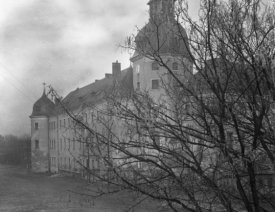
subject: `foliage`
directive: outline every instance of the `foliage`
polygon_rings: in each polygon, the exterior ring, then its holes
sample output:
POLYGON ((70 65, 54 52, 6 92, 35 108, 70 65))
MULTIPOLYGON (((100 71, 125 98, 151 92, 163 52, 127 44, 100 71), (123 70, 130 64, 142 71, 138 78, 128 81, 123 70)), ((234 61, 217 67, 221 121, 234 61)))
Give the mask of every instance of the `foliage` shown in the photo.
POLYGON ((30 143, 30 137, 26 135, 19 137, 12 135, 8 135, 4 136, 1 136, 0 143, 0 162, 6 164, 15 165, 19 165, 23 166, 28 167, 30 163, 31 150, 30 143))

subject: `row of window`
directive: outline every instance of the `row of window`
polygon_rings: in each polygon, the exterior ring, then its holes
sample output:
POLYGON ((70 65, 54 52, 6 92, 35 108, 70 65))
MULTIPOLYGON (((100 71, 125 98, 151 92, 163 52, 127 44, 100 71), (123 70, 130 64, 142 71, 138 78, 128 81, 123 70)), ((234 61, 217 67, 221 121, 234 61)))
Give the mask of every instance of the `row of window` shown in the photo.
MULTIPOLYGON (((160 87, 160 80, 158 79, 153 79, 151 82, 151 89, 159 89, 160 87)), ((137 90, 140 90, 140 83, 138 80, 137 85, 137 90)))
POLYGON ((54 121, 52 122, 50 122, 49 125, 49 129, 56 129, 56 122, 54 121))
MULTIPOLYGON (((151 68, 153 70, 159 70, 160 68, 160 66, 158 62, 154 61, 153 63, 152 61, 151 68)), ((177 62, 173 62, 172 65, 171 69, 176 71, 179 70, 179 64, 177 62)), ((136 68, 136 72, 139 73, 140 71, 140 65, 137 65, 136 68)))
MULTIPOLYGON (((159 70, 160 68, 160 66, 158 62, 154 61, 152 64, 152 68, 151 66, 152 70, 159 70)), ((172 67, 172 70, 179 70, 179 64, 177 62, 173 62, 172 65, 171 69, 172 67)))
POLYGON ((64 169, 75 170, 80 167, 76 160, 76 159, 69 157, 60 157, 59 164, 60 168, 64 169))
MULTIPOLYGON (((49 129, 52 130, 57 128, 59 126, 57 126, 55 121, 51 122, 49 122, 49 129)), ((38 130, 39 128, 39 123, 37 122, 35 122, 34 127, 35 130, 38 130)), ((66 127, 66 121, 65 118, 63 122, 65 124, 63 126, 66 127)), ((62 121, 60 119, 60 123, 59 127, 62 127, 62 121)), ((70 120, 68 117, 68 121, 70 124, 70 120)))
MULTIPOLYGON (((66 151, 66 150, 70 151, 71 150, 75 151, 76 149, 76 142, 77 142, 74 138, 73 140, 67 139, 62 140, 62 138, 60 138, 59 149, 61 151, 66 151)), ((57 149, 57 147, 56 140, 52 139, 50 139, 50 149, 57 149)), ((40 148, 39 140, 35 140, 34 148, 37 150, 40 148)), ((79 143, 79 149, 80 151, 84 150, 85 144, 86 143, 80 142, 79 143)))
MULTIPOLYGON (((77 159, 69 157, 60 157, 59 160, 59 167, 62 169, 71 170, 75 170, 79 169, 83 167, 88 167, 94 169, 98 169, 99 171, 100 166, 100 162, 98 158, 96 159, 92 159, 88 160, 86 159, 82 159, 78 161, 77 159)), ((53 161, 52 165, 55 166, 57 165, 56 161, 56 157, 55 159, 54 157, 50 160, 53 161)))
MULTIPOLYGON (((72 151, 76 150, 76 140, 74 139, 72 140, 64 138, 62 141, 62 138, 60 138, 60 144, 59 148, 61 152, 62 151, 65 150, 63 151, 69 150, 67 151, 74 150, 72 151)), ((79 146, 79 147, 81 151, 81 142, 79 146)))
POLYGON ((57 164, 57 158, 55 157, 51 157, 50 160, 51 166, 55 166, 56 168, 57 164))
MULTIPOLYGON (((50 122, 49 124, 49 128, 50 130, 54 130, 58 128, 58 127, 61 128, 71 127, 76 125, 75 121, 70 118, 59 119, 59 124, 55 121, 50 122)), ((101 116, 100 113, 100 111, 97 111, 95 116, 94 112, 90 113, 91 122, 95 121, 95 120, 99 121, 101 116)), ((78 117, 78 120, 84 123, 87 123, 88 119, 88 115, 89 114, 85 113, 83 115, 78 117)), ((38 123, 35 123, 35 128, 37 131, 38 127, 38 123)))
POLYGON ((56 149, 56 141, 51 139, 50 140, 50 149, 56 149))

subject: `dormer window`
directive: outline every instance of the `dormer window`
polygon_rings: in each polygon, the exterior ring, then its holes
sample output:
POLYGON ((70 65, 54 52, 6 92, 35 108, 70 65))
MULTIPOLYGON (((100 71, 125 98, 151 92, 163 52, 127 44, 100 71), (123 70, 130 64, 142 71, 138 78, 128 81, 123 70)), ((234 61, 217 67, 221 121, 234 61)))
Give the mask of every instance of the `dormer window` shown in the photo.
POLYGON ((156 61, 152 63, 152 70, 159 70, 159 66, 158 61, 157 63, 156 61))
POLYGON ((172 70, 179 70, 178 63, 177 62, 173 62, 172 66, 172 70))

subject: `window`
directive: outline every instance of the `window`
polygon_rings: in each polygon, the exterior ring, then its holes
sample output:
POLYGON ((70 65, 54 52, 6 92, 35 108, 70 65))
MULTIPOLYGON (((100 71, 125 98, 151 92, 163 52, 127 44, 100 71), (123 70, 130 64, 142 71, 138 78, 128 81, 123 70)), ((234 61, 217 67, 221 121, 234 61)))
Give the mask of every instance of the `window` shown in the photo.
POLYGON ((95 113, 91 112, 91 120, 92 124, 94 120, 94 114, 95 113))
POLYGON ((187 114, 191 113, 190 112, 191 105, 188 103, 186 103, 185 108, 187 114))
POLYGON ((157 62, 153 62, 152 65, 152 70, 159 70, 159 64, 157 62))
POLYGON ((233 132, 229 131, 227 133, 227 140, 228 144, 227 145, 229 149, 232 149, 233 147, 233 140, 234 140, 233 136, 233 132))
POLYGON ((64 137, 64 150, 66 150, 66 139, 64 137))
POLYGON ((60 151, 62 151, 62 139, 60 137, 60 151))
POLYGON ((88 114, 86 113, 83 114, 83 119, 84 123, 87 123, 88 119, 88 114))
POLYGON ((140 82, 137 82, 137 90, 140 90, 140 82))
POLYGON ((35 149, 39 149, 39 140, 35 140, 35 149))
POLYGON ((267 184, 269 188, 273 188, 273 177, 268 177, 267 180, 267 184))
POLYGON ((61 127, 62 123, 60 119, 59 126, 59 128, 63 127, 62 126, 61 127))
POLYGON ((35 126, 35 130, 38 130, 38 123, 36 121, 35 126))
POLYGON ((152 81, 152 89, 158 89, 159 87, 159 80, 157 79, 153 80, 152 81))
POLYGON ((64 127, 66 127, 66 120, 64 118, 64 127))
POLYGON ((136 73, 139 74, 140 70, 140 65, 137 65, 136 68, 136 73))
POLYGON ((172 67, 173 70, 178 70, 179 69, 178 64, 177 62, 173 62, 172 67))
POLYGON ((101 112, 97 111, 97 121, 101 120, 100 119, 100 113, 101 112))

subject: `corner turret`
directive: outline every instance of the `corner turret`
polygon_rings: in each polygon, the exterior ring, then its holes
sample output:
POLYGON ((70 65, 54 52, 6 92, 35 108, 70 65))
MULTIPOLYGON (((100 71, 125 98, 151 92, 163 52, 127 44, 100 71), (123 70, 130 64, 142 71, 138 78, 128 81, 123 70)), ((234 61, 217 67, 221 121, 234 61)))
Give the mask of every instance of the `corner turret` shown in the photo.
POLYGON ((37 100, 33 106, 33 110, 30 117, 31 121, 31 163, 32 171, 37 172, 48 172, 50 167, 49 152, 49 117, 54 113, 55 104, 47 97, 45 89, 45 84, 44 89, 42 96, 37 100))

